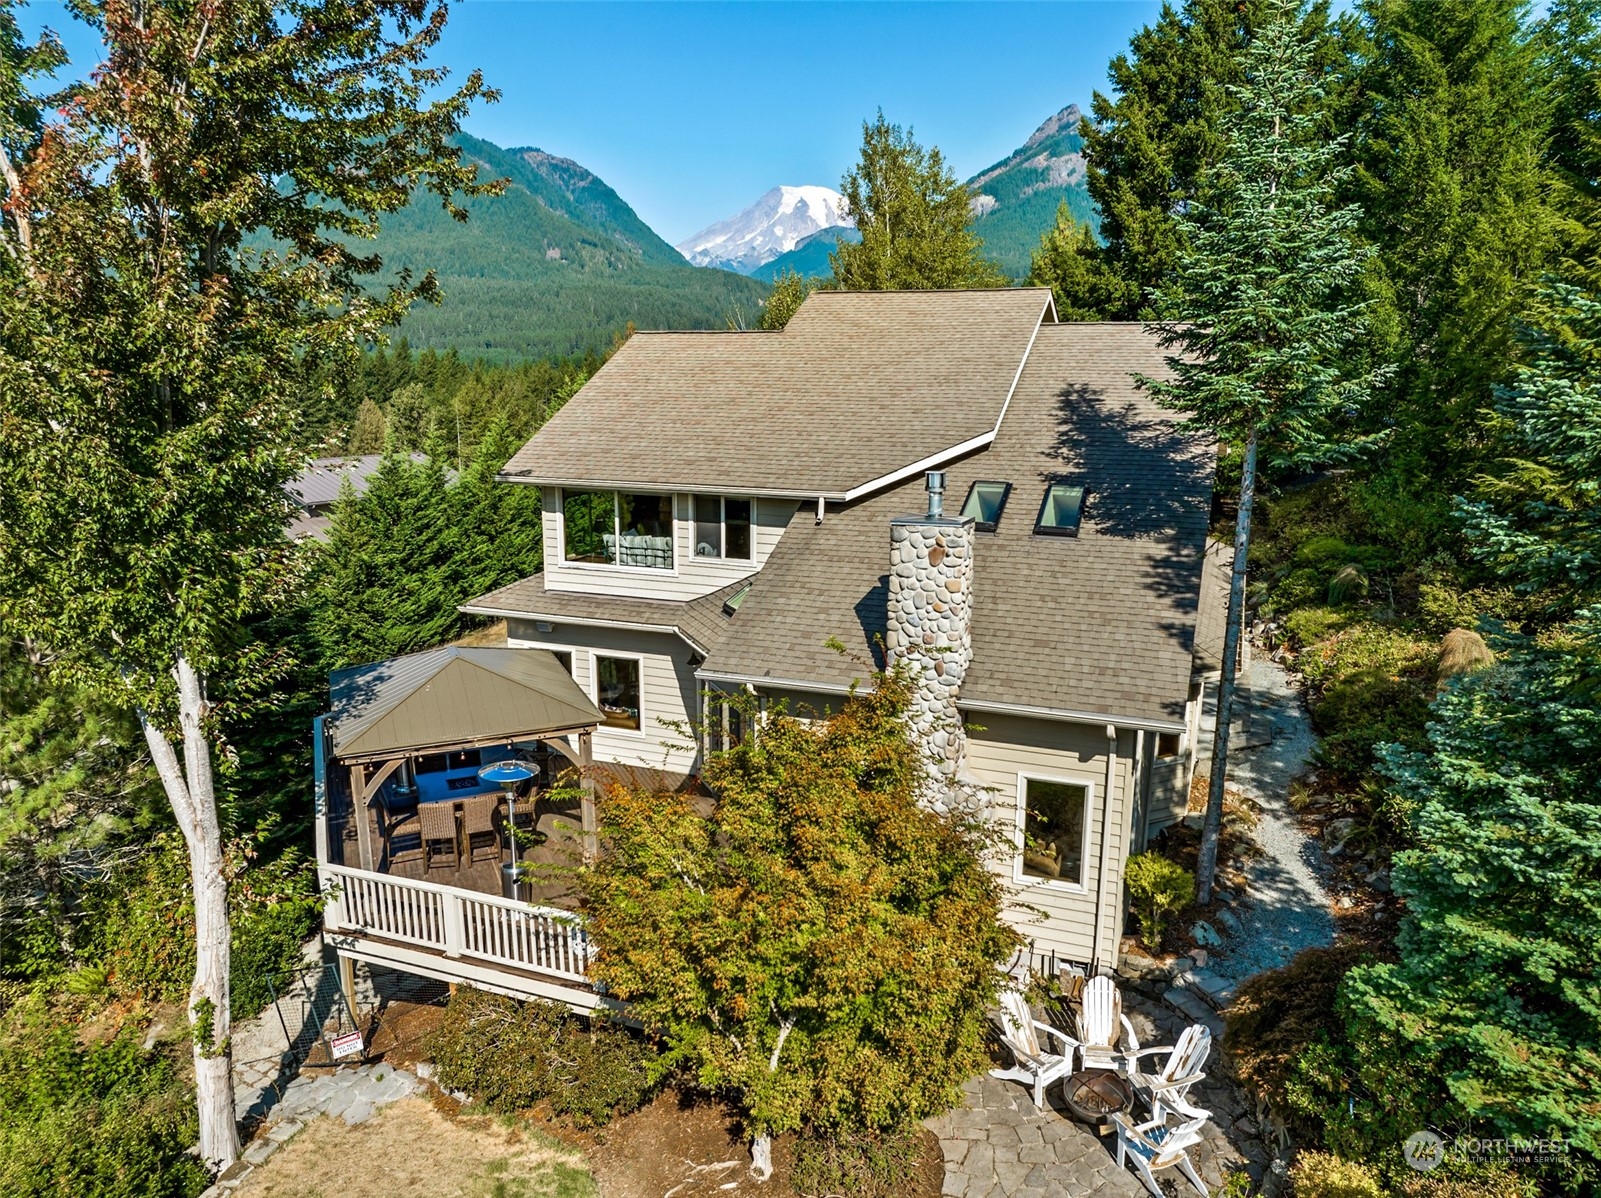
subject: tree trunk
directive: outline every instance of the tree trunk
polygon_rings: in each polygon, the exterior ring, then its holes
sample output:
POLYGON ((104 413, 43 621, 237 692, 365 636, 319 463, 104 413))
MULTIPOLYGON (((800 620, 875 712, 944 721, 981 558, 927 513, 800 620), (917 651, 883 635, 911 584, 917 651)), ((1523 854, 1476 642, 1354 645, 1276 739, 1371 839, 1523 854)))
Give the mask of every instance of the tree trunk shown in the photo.
POLYGON ((180 765, 169 737, 140 711, 140 719, 152 757, 187 845, 195 913, 196 969, 190 992, 188 1014, 191 1027, 200 1134, 199 1158, 210 1168, 220 1172, 234 1163, 240 1153, 231 1072, 230 969, 231 938, 226 867, 214 790, 209 743, 204 730, 205 703, 202 680, 182 653, 178 654, 174 672, 178 683, 180 724, 183 741, 183 761, 180 765))
POLYGON ((1223 812, 1229 736, 1236 686, 1237 666, 1243 625, 1247 561, 1254 496, 1258 437, 1254 430, 1248 437, 1242 470, 1219 689, 1208 799, 1197 865, 1197 901, 1207 903, 1214 884, 1223 812))

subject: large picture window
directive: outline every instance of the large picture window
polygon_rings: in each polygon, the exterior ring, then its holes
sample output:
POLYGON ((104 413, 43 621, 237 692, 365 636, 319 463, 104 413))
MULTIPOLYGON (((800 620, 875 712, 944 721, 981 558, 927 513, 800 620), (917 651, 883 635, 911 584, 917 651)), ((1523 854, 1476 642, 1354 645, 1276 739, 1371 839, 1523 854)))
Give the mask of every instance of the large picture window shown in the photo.
POLYGON ((1024 805, 1023 830, 1022 873, 1027 876, 1084 885, 1084 852, 1089 790, 1086 785, 1023 778, 1020 797, 1024 805))
POLYGON ((673 500, 671 495, 622 493, 606 491, 563 491, 563 559, 570 563, 588 563, 666 569, 674 567, 673 534, 673 500))
POLYGON ((641 685, 641 661, 637 658, 610 657, 597 655, 594 659, 595 666, 596 700, 602 714, 603 725, 607 727, 637 730, 642 729, 640 695, 641 685))
POLYGON ((698 495, 693 497, 695 556, 705 558, 723 558, 742 561, 751 560, 752 502, 748 499, 738 499, 712 495, 698 495))

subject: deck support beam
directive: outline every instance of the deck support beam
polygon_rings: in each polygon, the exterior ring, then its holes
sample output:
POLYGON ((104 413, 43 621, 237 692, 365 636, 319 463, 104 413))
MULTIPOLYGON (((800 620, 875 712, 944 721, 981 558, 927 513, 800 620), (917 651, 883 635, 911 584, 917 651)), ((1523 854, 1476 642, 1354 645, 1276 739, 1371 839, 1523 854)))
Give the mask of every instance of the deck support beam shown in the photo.
POLYGON ((585 864, 594 862, 598 850, 597 821, 595 798, 596 781, 594 776, 593 759, 592 732, 585 730, 578 735, 581 774, 583 793, 581 801, 581 816, 585 864))

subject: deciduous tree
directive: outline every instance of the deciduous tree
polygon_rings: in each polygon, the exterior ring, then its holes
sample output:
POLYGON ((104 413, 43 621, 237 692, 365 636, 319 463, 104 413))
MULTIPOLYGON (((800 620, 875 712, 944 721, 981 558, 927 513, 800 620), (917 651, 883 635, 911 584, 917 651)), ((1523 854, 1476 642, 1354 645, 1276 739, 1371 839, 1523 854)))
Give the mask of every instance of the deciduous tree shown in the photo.
POLYGON ((198 960, 188 999, 203 1163, 222 1169, 238 1154, 231 1079, 228 880, 212 767, 218 720, 207 676, 261 668, 261 659, 241 652, 240 619, 276 602, 284 575, 285 481, 298 465, 285 398, 307 359, 356 347, 433 290, 431 276, 370 286, 381 264, 354 247, 425 185, 456 213, 455 193, 485 190, 448 140, 471 100, 488 94, 476 73, 455 91, 425 59, 444 29, 446 6, 422 0, 82 0, 72 8, 103 44, 104 62, 68 88, 48 123, 31 118, 24 70, 41 68, 7 36, 0 111, 7 114, 0 257, 0 585, 6 624, 45 645, 69 647, 82 676, 136 714, 188 850, 198 960))

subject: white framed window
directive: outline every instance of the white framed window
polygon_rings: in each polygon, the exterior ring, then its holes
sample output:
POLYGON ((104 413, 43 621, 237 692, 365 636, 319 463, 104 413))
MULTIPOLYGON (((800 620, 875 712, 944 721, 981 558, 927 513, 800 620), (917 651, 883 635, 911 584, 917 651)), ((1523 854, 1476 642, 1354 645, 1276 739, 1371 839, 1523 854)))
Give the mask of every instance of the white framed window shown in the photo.
POLYGON ((1087 885, 1090 815, 1094 785, 1083 780, 1019 775, 1017 786, 1017 848, 1015 879, 1020 882, 1043 882, 1083 890, 1087 885))
POLYGON ((602 715, 602 728, 617 730, 642 732, 644 728, 642 702, 644 657, 632 654, 591 652, 592 697, 602 715))
POLYGON ((669 494, 573 490, 564 489, 561 494, 562 512, 561 556, 564 564, 617 566, 671 571, 675 568, 674 535, 674 497, 669 494))
POLYGON ((696 558, 750 561, 753 555, 752 533, 754 505, 751 499, 712 495, 693 495, 691 499, 693 523, 693 553, 696 558))

